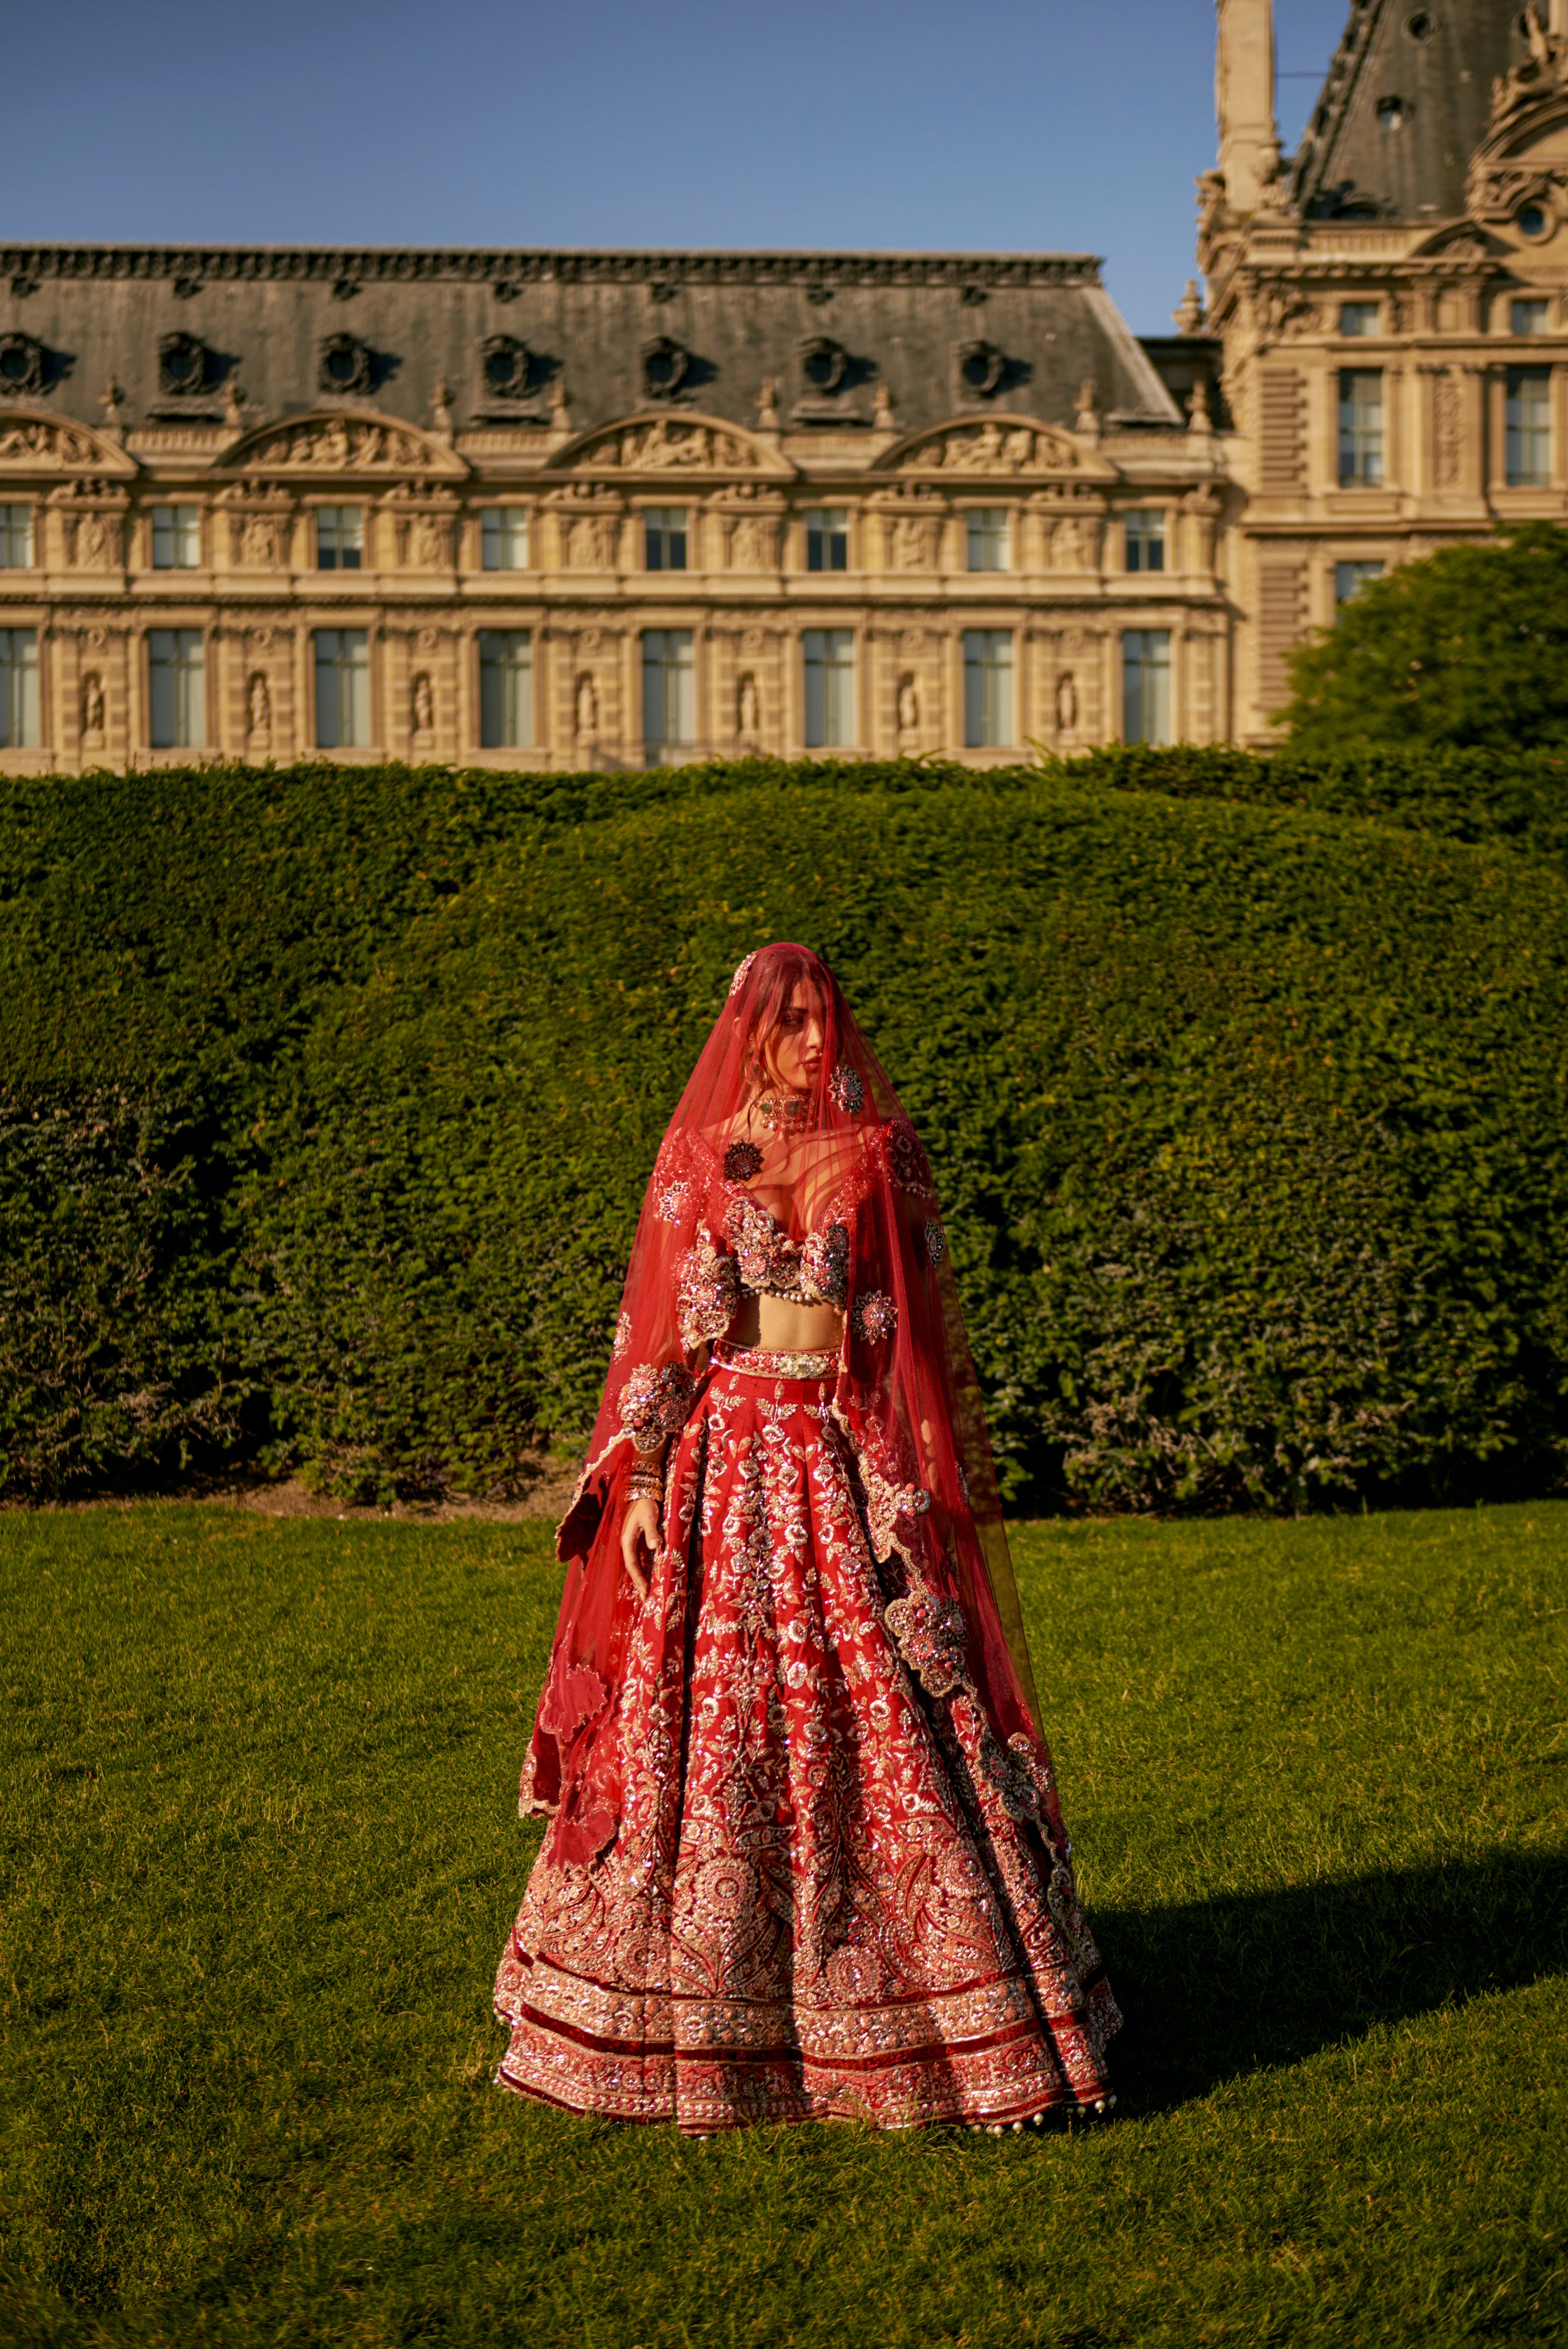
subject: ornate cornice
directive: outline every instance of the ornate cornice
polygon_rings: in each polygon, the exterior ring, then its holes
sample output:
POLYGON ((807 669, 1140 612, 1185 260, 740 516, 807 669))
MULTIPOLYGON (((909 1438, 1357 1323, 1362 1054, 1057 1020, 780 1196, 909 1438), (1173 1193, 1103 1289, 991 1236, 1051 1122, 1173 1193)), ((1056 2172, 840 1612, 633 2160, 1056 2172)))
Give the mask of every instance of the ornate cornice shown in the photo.
POLYGON ((50 281, 169 280, 193 292, 207 282, 321 283, 335 290, 375 285, 490 282, 498 288, 552 284, 601 284, 802 285, 831 291, 858 287, 931 285, 992 290, 1048 286, 1099 287, 1099 257, 1078 254, 1016 254, 442 249, 21 244, 0 248, 0 274, 26 284, 50 281))

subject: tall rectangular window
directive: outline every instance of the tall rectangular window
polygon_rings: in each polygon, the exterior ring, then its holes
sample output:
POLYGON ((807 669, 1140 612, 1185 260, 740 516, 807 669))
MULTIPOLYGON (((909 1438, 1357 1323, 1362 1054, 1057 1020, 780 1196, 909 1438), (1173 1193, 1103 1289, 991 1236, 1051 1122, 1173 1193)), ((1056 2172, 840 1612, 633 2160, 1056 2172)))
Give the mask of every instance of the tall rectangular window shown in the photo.
POLYGON ((34 563, 33 511, 29 503, 0 504, 0 568, 31 568, 34 563))
POLYGON ((1011 630, 966 630, 964 636, 965 746, 988 747, 1010 745, 1014 740, 1013 691, 1013 638, 1011 630))
POLYGON ((1511 304, 1510 325, 1511 335, 1526 336, 1543 335, 1548 332, 1548 302, 1542 298, 1513 299, 1511 304))
POLYGON ((1543 367, 1516 367, 1508 371, 1506 388, 1506 480, 1510 486, 1546 487, 1551 480, 1551 369, 1543 367))
POLYGON ((643 727, 645 750, 650 760, 658 762, 696 741, 696 701, 693 634, 689 629, 645 630, 642 639, 643 663, 643 727))
POLYGON ((1377 301, 1361 300, 1341 303, 1339 312, 1339 333, 1342 337, 1360 337, 1373 336, 1378 332, 1379 305, 1377 301))
POLYGON ((149 633, 150 741, 152 748, 200 747, 206 743, 204 637, 201 629, 155 629, 149 633))
POLYGON ((39 740, 39 707, 37 636, 33 628, 0 628, 0 749, 37 748, 39 740))
POLYGON ((854 740, 853 696, 853 637, 850 630, 809 630, 804 633, 805 685, 805 740, 808 747, 845 747, 854 740))
POLYGON ((848 511, 841 509, 807 510, 804 516, 806 537, 807 569, 810 572, 845 572, 847 568, 848 546, 848 511))
POLYGON ((152 507, 152 562, 155 568, 198 568, 201 562, 201 519, 199 507, 186 504, 159 504, 152 507))
POLYGON ((480 744, 487 749, 531 746, 534 739, 532 656, 531 632, 486 630, 480 633, 480 744))
POLYGON ((1121 638, 1123 678, 1123 740, 1129 742, 1168 743, 1171 739, 1171 633, 1167 630, 1124 631, 1121 638))
POLYGON ((645 567, 649 572, 685 571, 687 567, 687 510, 673 508, 663 509, 648 508, 644 512, 645 567))
POLYGON ((526 508, 499 506, 481 509, 481 567, 488 571, 525 569, 529 564, 529 519, 526 508))
POLYGON ((1336 607, 1351 600, 1369 584, 1384 575, 1385 564, 1381 560, 1352 560, 1336 563, 1335 566, 1335 596, 1336 607))
POLYGON ((324 629, 314 632, 316 719, 315 741, 320 748, 363 747, 370 741, 368 634, 363 629, 324 629))
POLYGON ((966 516, 967 568, 972 572, 1000 572, 1010 568, 1008 514, 1004 509, 971 509, 966 516))
POLYGON ((1339 376, 1339 480, 1342 486, 1380 486, 1384 477, 1383 416, 1383 375, 1380 369, 1344 369, 1339 376))
POLYGON ((1124 519, 1126 568, 1129 573, 1162 573, 1166 567, 1166 514, 1161 509, 1130 512, 1124 519))
POLYGON ((364 510, 357 505, 321 506, 315 512, 317 568, 322 571, 359 570, 362 566, 364 545, 364 510))

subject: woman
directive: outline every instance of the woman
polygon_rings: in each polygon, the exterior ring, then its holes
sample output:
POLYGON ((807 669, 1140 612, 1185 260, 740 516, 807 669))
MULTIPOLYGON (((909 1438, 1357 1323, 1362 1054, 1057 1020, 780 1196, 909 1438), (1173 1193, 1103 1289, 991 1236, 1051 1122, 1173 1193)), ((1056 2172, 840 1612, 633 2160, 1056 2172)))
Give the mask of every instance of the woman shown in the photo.
POLYGON ((521 1808, 552 1819, 497 1981, 497 2013, 511 2029, 500 2082, 574 2111, 676 2124, 692 2136, 760 2121, 856 2117, 884 2126, 1022 2124, 1058 2106, 1104 2108, 1104 2046, 1120 2021, 1080 1913, 1017 1610, 986 1436, 926 1156, 829 971, 808 949, 778 943, 748 957, 667 1131, 641 1216, 591 1457, 558 1538, 569 1568, 554 1649, 522 1785, 521 1808))

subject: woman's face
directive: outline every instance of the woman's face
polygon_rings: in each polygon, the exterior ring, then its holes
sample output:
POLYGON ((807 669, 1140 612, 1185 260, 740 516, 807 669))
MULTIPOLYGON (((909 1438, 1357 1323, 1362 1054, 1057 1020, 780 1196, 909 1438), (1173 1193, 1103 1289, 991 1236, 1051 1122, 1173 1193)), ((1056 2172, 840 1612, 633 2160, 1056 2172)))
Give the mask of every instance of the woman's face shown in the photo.
POLYGON ((806 1091, 815 1086, 820 1079, 825 1041, 824 1008, 818 991, 805 981, 796 985, 767 1048, 766 1060, 779 1081, 792 1091, 806 1091))

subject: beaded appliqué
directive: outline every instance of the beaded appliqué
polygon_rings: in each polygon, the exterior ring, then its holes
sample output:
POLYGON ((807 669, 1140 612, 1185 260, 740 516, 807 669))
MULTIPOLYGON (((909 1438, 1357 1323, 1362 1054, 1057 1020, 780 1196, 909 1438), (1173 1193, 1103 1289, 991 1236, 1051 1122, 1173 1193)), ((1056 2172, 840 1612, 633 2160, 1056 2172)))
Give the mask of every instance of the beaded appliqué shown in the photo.
POLYGON ((828 1091, 834 1104, 843 1114, 853 1117, 859 1114, 864 1103, 864 1083, 859 1073, 846 1062, 836 1067, 829 1082, 828 1091))
POLYGON ((886 1607, 885 1620, 906 1663, 914 1671, 928 1694, 936 1699, 947 1696, 963 1684, 966 1668, 966 1624, 963 1610, 954 1601, 943 1600, 927 1588, 918 1588, 886 1607))
POLYGON ((803 1295, 842 1310, 848 1291, 849 1232, 843 1222, 834 1222, 820 1231, 810 1234, 800 1251, 799 1285, 803 1295))
POLYGON ((759 1148, 749 1141, 742 1140, 730 1143, 724 1153, 723 1170, 726 1182, 743 1185, 750 1183, 762 1168, 763 1155, 759 1148))
POLYGON ((733 999, 741 989, 758 957, 758 949, 748 955, 738 967, 733 976, 728 991, 729 998, 733 999))
POLYGON ((714 1361, 719 1368, 743 1376, 795 1381, 817 1381, 832 1377, 837 1371, 837 1355, 828 1350, 769 1350, 758 1348, 742 1348, 721 1343, 714 1348, 714 1361))
POLYGON ((672 1362, 657 1365, 645 1362, 637 1365, 630 1373, 621 1397, 618 1416, 638 1452, 651 1452, 685 1424, 696 1395, 696 1383, 682 1364, 672 1362))
POLYGON ((678 1259, 676 1269, 677 1320, 684 1346, 690 1350, 724 1335, 739 1305, 739 1285, 733 1258, 719 1252, 710 1230, 700 1227, 694 1247, 678 1259))
POLYGON ((905 1118, 892 1121, 886 1130, 886 1144, 890 1167, 894 1180, 900 1187, 917 1196, 934 1197, 934 1186, 924 1151, 912 1124, 905 1118))
POLYGON ((891 1337, 897 1325, 897 1308, 892 1299, 883 1292, 871 1289, 857 1297, 851 1311, 851 1325, 857 1336, 874 1345, 891 1337))
POLYGON ((672 1224, 677 1223, 681 1218, 688 1189, 687 1184, 683 1181, 674 1181, 655 1188, 653 1195, 655 1212, 662 1221, 672 1224))
POLYGON ((941 1263, 946 1250, 946 1238, 943 1224, 935 1218, 926 1221, 923 1229, 924 1245, 929 1260, 934 1268, 941 1263))

